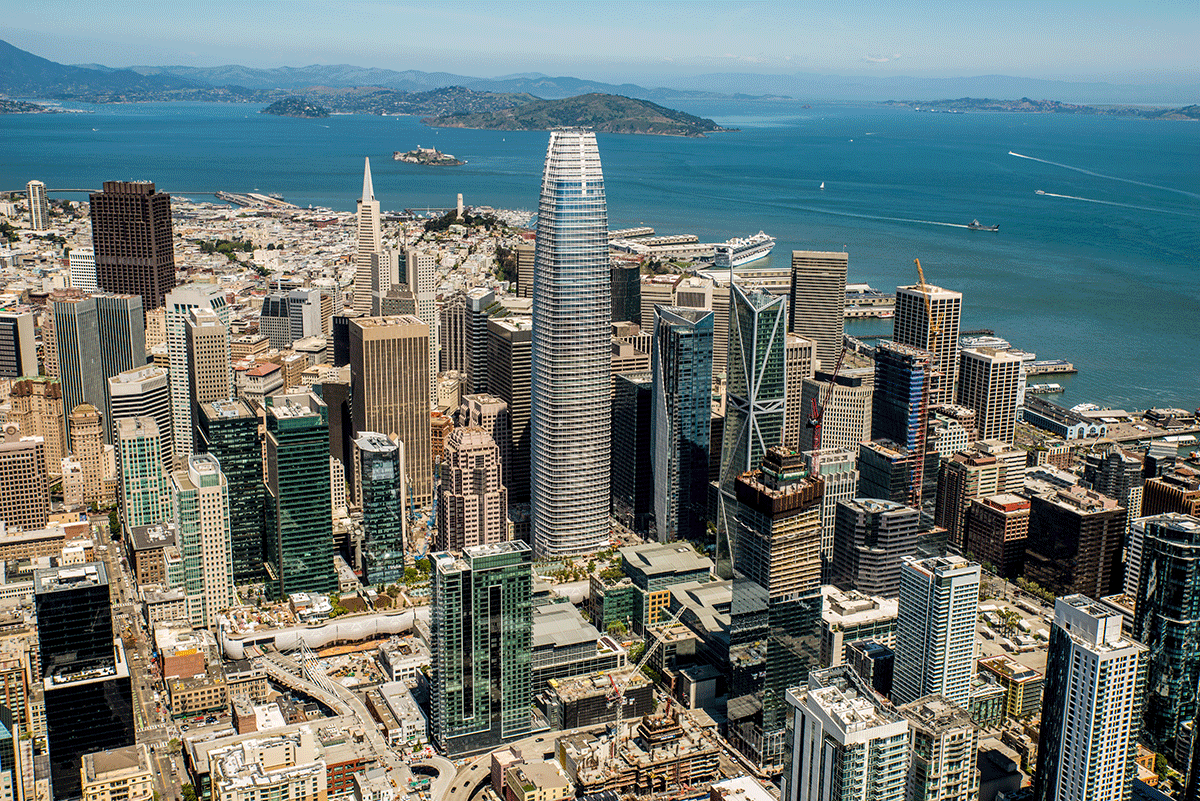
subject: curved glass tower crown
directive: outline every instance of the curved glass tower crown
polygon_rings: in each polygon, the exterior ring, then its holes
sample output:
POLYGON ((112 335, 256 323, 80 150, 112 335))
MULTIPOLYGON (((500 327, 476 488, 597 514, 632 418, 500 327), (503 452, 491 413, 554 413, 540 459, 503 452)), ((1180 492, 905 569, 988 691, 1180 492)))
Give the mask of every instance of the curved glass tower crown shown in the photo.
POLYGON ((611 366, 610 289, 606 203, 599 155, 594 132, 579 130, 559 130, 550 134, 539 203, 534 277, 531 382, 531 493, 533 550, 538 557, 569 556, 603 550, 609 538, 610 398, 611 366))

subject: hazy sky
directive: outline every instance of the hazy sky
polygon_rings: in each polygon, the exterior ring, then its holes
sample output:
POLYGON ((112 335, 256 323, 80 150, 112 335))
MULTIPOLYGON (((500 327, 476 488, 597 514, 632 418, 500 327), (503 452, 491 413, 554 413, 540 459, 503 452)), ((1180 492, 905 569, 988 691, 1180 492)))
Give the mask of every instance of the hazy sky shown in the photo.
POLYGON ((312 2, 308 0, 196 0, 181 3, 138 0, 0 0, 0 38, 50 59, 66 63, 215 65, 234 63, 260 67, 330 63, 448 72, 487 77, 526 72, 643 82, 657 76, 721 72, 941 75, 993 74, 1142 83, 1195 82, 1200 61, 1200 0, 1117 2, 1110 0, 975 1, 885 0, 812 4, 804 2, 463 2, 312 2))

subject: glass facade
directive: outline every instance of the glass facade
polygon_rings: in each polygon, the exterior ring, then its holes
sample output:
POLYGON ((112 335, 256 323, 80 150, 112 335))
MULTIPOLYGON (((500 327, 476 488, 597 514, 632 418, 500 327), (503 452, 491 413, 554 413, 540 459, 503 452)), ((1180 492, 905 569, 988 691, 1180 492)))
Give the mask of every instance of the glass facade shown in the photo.
POLYGON ((399 446, 381 434, 363 431, 355 441, 356 457, 358 461, 356 492, 360 497, 365 537, 362 548, 362 566, 364 583, 368 585, 389 584, 397 582, 404 576, 404 481, 399 446))
POLYGON ((655 312, 652 347, 653 401, 652 442, 655 495, 653 500, 658 541, 663 542, 681 539, 707 544, 707 517, 708 471, 711 424, 712 364, 714 315, 711 311, 657 306, 655 312))
POLYGON ((551 131, 539 201, 534 273, 531 381, 531 470, 532 544, 539 557, 564 557, 600 551, 609 541, 609 506, 611 351, 611 297, 606 199, 598 149, 594 132, 574 129, 551 131))
POLYGON ((264 546, 263 511, 265 490, 262 478, 262 448, 258 436, 258 419, 242 400, 228 400, 201 404, 197 421, 196 451, 210 453, 217 458, 229 489, 229 524, 233 555, 234 582, 239 585, 263 580, 264 574, 264 546))
POLYGON ((931 366, 932 355, 925 351, 892 342, 881 342, 876 350, 874 396, 872 406, 872 437, 899 443, 913 456, 906 462, 906 504, 921 509, 925 461, 923 457, 927 435, 931 366))
POLYGON ((611 478, 613 515, 621 524, 642 535, 647 534, 653 525, 653 514, 657 494, 651 464, 651 374, 646 372, 613 375, 614 387, 612 427, 612 463, 611 478))

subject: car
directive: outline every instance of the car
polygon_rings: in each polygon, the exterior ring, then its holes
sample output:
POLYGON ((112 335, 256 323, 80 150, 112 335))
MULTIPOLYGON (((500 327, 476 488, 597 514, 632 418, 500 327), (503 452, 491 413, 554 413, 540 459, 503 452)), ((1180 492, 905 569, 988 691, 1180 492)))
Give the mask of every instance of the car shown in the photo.
POLYGON ((180 727, 181 731, 185 732, 189 730, 189 725, 185 724, 180 727))

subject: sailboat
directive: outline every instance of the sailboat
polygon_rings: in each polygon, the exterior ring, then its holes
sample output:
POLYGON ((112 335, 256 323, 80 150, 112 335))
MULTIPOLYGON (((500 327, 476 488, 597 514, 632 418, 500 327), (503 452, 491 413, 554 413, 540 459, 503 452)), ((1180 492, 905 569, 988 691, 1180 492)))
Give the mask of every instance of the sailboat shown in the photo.
POLYGON ((823 182, 822 181, 819 188, 823 191, 825 187, 825 183, 823 182))

